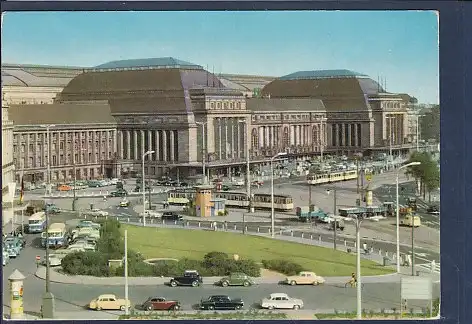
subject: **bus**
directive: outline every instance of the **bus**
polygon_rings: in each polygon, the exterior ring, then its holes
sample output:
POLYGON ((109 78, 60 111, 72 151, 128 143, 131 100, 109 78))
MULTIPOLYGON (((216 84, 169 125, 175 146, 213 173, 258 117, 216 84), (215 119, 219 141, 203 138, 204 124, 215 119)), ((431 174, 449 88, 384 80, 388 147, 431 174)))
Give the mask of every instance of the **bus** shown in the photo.
POLYGON ((46 216, 44 211, 34 213, 32 216, 29 217, 28 222, 28 232, 31 233, 39 233, 43 232, 46 228, 46 216))
MULTIPOLYGON (((48 240, 49 246, 56 247, 62 247, 66 245, 67 243, 67 232, 66 225, 63 223, 52 223, 47 230, 48 240)), ((41 244, 44 248, 46 245, 46 232, 43 232, 41 236, 41 244)))

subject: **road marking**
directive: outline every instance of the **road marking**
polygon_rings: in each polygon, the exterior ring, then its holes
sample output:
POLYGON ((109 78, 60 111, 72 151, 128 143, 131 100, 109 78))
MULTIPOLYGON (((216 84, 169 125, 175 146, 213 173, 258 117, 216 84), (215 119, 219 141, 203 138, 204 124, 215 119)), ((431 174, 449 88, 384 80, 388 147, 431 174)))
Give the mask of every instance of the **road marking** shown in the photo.
MULTIPOLYGON (((426 263, 428 264, 416 264, 417 267, 424 269, 430 272, 431 272, 431 263, 426 263)), ((440 264, 438 263, 436 263, 435 270, 432 272, 439 274, 440 274, 440 264)))

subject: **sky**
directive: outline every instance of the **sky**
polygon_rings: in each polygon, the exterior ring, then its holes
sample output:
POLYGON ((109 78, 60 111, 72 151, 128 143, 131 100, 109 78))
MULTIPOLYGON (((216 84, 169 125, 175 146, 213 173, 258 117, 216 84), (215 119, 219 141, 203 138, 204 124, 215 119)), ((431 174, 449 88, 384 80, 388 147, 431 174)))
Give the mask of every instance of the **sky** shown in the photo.
POLYGON ((5 13, 2 20, 2 63, 72 66, 90 67, 115 60, 160 57, 172 57, 200 65, 216 73, 227 73, 280 76, 299 71, 334 69, 346 69, 369 75, 374 81, 381 77, 386 80, 386 89, 390 92, 407 93, 418 98, 420 103, 439 104, 439 59, 438 16, 434 11, 277 11, 195 12, 28 12, 5 13))

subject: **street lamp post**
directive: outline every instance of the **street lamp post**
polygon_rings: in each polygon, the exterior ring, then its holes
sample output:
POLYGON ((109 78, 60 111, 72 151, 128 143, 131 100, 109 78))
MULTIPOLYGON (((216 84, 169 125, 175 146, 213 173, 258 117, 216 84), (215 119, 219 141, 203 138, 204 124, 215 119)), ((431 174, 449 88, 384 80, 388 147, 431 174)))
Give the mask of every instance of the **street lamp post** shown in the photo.
POLYGON ((396 262, 396 267, 397 273, 401 273, 400 266, 400 237, 399 235, 400 229, 399 204, 399 175, 401 170, 408 167, 413 166, 419 165, 422 163, 420 162, 411 162, 398 168, 396 175, 396 257, 397 255, 396 262))
POLYGON ((245 124, 245 134, 244 138, 246 143, 245 144, 246 152, 245 150, 246 160, 246 187, 247 195, 249 200, 249 204, 248 209, 250 213, 252 211, 251 200, 251 193, 250 172, 250 165, 249 144, 249 128, 247 123, 246 120, 238 120, 238 123, 242 123, 245 124))
POLYGON ((145 213, 146 209, 145 198, 146 194, 145 185, 145 157, 154 153, 156 152, 154 151, 146 151, 142 156, 142 189, 143 209, 143 226, 146 226, 146 217, 145 213))
POLYGON ((205 125, 208 123, 206 122, 196 122, 196 124, 201 126, 202 128, 202 172, 204 177, 204 181, 205 185, 207 183, 206 168, 206 163, 205 154, 206 150, 205 143, 206 145, 205 134, 205 125))
MULTIPOLYGON (((337 248, 337 241, 336 243, 337 237, 337 220, 336 216, 337 202, 337 194, 336 187, 334 187, 332 188, 333 194, 333 212, 334 226, 333 239, 334 243, 333 247, 335 251, 337 248)), ((328 196, 330 194, 330 190, 328 188, 327 192, 328 196)))
POLYGON ((357 216, 356 219, 356 253, 357 261, 356 259, 357 285, 357 319, 362 319, 362 286, 361 265, 361 260, 360 253, 361 255, 360 240, 360 229, 362 221, 362 217, 357 216))
POLYGON ((279 152, 270 159, 270 163, 271 181, 271 237, 274 238, 275 236, 275 219, 274 200, 274 178, 273 161, 278 157, 287 155, 287 153, 285 152, 279 152))
MULTIPOLYGON (((49 212, 46 207, 45 214, 46 220, 45 243, 46 254, 45 256, 46 266, 45 293, 42 302, 42 314, 43 318, 54 318, 54 295, 50 291, 50 278, 49 241, 49 235, 48 231, 49 223, 49 212)), ((39 126, 46 129, 47 143, 47 182, 45 196, 48 196, 48 191, 50 191, 51 176, 50 173, 50 157, 51 153, 50 146, 51 148, 50 134, 49 129, 56 126, 53 124, 46 125, 41 125, 39 126)))
POLYGON ((415 124, 416 128, 416 150, 418 153, 419 149, 419 136, 420 138, 419 131, 419 118, 425 116, 423 115, 416 115, 416 126, 415 124))

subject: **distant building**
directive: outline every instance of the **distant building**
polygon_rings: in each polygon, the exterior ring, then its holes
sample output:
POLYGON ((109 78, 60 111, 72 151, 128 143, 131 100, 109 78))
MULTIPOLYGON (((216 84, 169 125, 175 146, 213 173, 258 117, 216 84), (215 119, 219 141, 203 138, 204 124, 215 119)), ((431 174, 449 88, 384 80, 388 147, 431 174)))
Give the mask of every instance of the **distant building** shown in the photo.
POLYGON ((2 227, 9 223, 12 219, 13 215, 13 210, 11 206, 14 198, 10 191, 14 192, 16 188, 10 187, 10 183, 14 182, 14 177, 15 167, 13 161, 13 124, 9 117, 9 107, 2 99, 2 227))
POLYGON ((72 78, 83 72, 84 68, 75 67, 43 66, 16 64, 2 64, 2 92, 4 99, 7 104, 51 104, 58 93, 65 87, 72 78))
POLYGON ((17 169, 16 181, 19 182, 20 174, 24 173, 25 181, 38 182, 47 181, 47 165, 49 160, 52 182, 64 182, 73 180, 75 169, 77 179, 91 179, 116 175, 119 167, 109 170, 111 162, 115 157, 117 141, 116 136, 116 124, 107 103, 68 103, 70 104, 30 105, 10 105, 10 117, 14 125, 13 146, 13 160, 17 169), (49 129, 49 138, 48 140, 45 125, 55 125, 49 129))
POLYGON ((365 75, 348 70, 321 70, 319 71, 300 71, 276 79, 263 88, 262 93, 263 97, 291 99, 314 98, 321 100, 326 108, 327 120, 327 145, 329 151, 347 154, 369 150, 385 150, 391 147, 397 152, 406 152, 410 147, 408 139, 408 115, 405 102, 401 95, 386 92, 378 83, 365 75))

